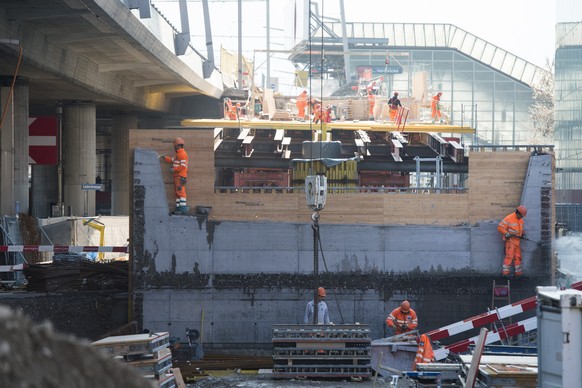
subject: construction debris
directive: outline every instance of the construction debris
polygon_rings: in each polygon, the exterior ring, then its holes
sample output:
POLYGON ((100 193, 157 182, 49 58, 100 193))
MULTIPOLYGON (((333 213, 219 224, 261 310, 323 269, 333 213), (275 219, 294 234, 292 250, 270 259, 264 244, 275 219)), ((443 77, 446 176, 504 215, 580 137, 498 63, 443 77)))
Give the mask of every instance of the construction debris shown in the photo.
POLYGON ((147 382, 132 369, 102 355, 98 350, 93 348, 86 342, 75 337, 54 332, 52 325, 47 322, 37 326, 21 312, 12 310, 0 305, 0 331, 2 335, 0 342, 0 374, 3 387, 12 387, 31 388, 35 387, 52 388, 75 388, 108 387, 141 388, 147 386, 147 382))
POLYGON ((115 290, 126 291, 128 279, 128 261, 117 261, 109 263, 99 263, 83 259, 78 255, 55 255, 55 259, 52 263, 42 264, 32 264, 25 268, 24 273, 28 282, 27 291, 45 292, 91 290, 115 290))

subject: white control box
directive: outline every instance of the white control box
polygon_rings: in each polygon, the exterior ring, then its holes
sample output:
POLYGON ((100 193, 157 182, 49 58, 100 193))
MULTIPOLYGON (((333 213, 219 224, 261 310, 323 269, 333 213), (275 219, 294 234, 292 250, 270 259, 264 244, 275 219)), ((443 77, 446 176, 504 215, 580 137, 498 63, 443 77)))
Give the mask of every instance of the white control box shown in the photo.
POLYGON ((306 202, 309 209, 314 210, 322 210, 325 205, 327 193, 327 178, 322 175, 317 175, 313 176, 307 176, 305 180, 305 184, 306 202))

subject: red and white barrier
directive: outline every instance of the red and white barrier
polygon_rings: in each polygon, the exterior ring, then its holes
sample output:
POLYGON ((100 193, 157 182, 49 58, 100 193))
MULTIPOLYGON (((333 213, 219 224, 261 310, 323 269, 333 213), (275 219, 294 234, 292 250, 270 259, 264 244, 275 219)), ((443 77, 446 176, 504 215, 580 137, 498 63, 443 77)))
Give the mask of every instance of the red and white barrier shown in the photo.
MULTIPOLYGON (((499 330, 489 332, 486 337, 485 344, 490 344, 504 339, 513 336, 533 330, 537 328, 537 317, 533 317, 522 321, 508 325, 508 326, 499 330)), ((450 352, 459 353, 467 351, 470 345, 475 343, 479 337, 478 335, 450 345, 434 350, 434 356, 436 361, 446 358, 450 352)))
MULTIPOLYGON (((443 338, 491 323, 497 320, 505 318, 533 308, 537 305, 537 298, 534 296, 489 312, 444 327, 427 333, 432 340, 443 338)), ((485 344, 493 343, 509 337, 537 329, 537 317, 532 317, 519 322, 508 325, 504 328, 488 333, 485 344)), ((479 336, 475 336, 468 339, 463 340, 448 346, 442 347, 434 350, 435 360, 438 361, 447 357, 450 352, 458 353, 467 351, 470 345, 475 343, 479 336)), ((582 290, 582 282, 578 282, 571 285, 569 288, 578 290, 582 290)))
MULTIPOLYGON (((536 297, 532 295, 532 297, 524 299, 506 306, 466 319, 426 333, 432 341, 440 340, 472 329, 481 327, 494 322, 500 320, 513 316, 532 309, 536 307, 537 303, 536 297)), ((571 285, 570 288, 582 290, 582 282, 578 282, 571 285)))
POLYGON ((536 304, 536 297, 534 296, 490 311, 452 324, 426 333, 430 338, 430 339, 434 341, 449 337, 472 329, 481 327, 499 320, 504 319, 535 308, 536 304))
POLYGON ((100 252, 111 253, 111 252, 124 253, 129 253, 129 246, 77 246, 55 245, 0 245, 0 252, 43 252, 66 253, 100 252))

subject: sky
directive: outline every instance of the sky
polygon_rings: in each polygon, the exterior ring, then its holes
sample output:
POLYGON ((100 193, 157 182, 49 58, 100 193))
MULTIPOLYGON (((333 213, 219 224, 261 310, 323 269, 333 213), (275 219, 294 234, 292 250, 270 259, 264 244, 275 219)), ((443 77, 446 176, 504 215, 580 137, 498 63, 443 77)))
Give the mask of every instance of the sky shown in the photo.
MULTIPOLYGON (((412 0, 397 2, 393 0, 344 0, 346 21, 351 22, 418 23, 443 23, 452 24, 536 65, 545 68, 548 60, 553 61, 555 44, 556 0, 491 0, 485 1, 471 0, 467 1, 455 0, 412 0)), ((257 73, 266 73, 266 0, 242 0, 243 55, 254 59, 257 73)), ((215 57, 217 61, 221 46, 238 53, 237 32, 238 2, 234 0, 209 0, 209 5, 215 57)), ((289 16, 285 11, 289 0, 270 0, 271 50, 284 50, 282 44, 285 40, 285 32, 281 30, 289 16)), ((201 0, 188 0, 188 5, 192 42, 199 52, 206 56, 203 13, 201 0)), ((294 68, 285 60, 287 53, 275 53, 271 58, 271 77, 280 77, 281 88, 291 83, 294 68)), ((178 0, 150 0, 178 29, 181 29, 178 0)), ((323 7, 323 17, 340 18, 340 0, 317 0, 323 7)))

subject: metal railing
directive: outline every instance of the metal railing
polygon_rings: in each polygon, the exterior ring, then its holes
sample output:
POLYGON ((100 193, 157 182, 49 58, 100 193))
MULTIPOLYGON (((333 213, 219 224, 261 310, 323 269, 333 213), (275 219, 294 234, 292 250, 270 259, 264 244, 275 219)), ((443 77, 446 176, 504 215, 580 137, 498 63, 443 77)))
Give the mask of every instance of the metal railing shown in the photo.
MULTIPOLYGON (((327 187, 328 194, 365 193, 388 194, 466 194, 469 189, 462 187, 398 187, 376 186, 353 186, 339 187, 327 187)), ((255 187, 243 186, 239 187, 229 186, 215 186, 215 193, 226 193, 230 194, 247 193, 274 194, 305 193, 305 186, 285 187, 255 187)))

